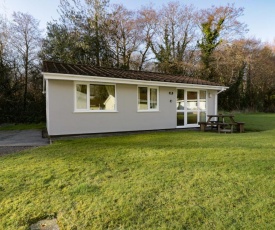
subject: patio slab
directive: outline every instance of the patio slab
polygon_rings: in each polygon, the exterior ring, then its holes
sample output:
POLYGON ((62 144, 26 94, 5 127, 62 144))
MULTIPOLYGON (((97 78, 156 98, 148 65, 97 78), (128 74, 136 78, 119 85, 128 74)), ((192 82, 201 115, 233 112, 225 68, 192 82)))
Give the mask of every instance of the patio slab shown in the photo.
POLYGON ((34 146, 41 146, 49 144, 49 142, 47 138, 42 138, 42 134, 41 130, 12 130, 10 131, 0 131, 0 147, 11 146, 15 147, 34 146))

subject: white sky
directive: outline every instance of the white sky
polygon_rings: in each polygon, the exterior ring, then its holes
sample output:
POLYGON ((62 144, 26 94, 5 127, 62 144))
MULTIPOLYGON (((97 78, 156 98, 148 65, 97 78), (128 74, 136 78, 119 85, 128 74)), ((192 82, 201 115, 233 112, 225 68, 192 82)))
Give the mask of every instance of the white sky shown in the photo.
MULTIPOLYGON (((275 22, 275 0, 202 0, 181 0, 180 2, 188 5, 192 4, 198 8, 207 8, 213 5, 219 6, 220 5, 225 5, 228 3, 235 3, 236 7, 245 7, 244 16, 240 20, 248 25, 249 31, 247 37, 253 37, 260 39, 264 42, 273 42, 275 37, 275 30, 274 26, 275 22)), ((28 13, 40 21, 40 25, 42 29, 46 30, 46 23, 54 19, 58 19, 58 15, 57 11, 59 3, 59 0, 0 0, 0 14, 5 15, 9 18, 13 11, 20 11, 24 13, 28 13)), ((147 5, 151 3, 157 7, 172 1, 168 0, 153 0, 149 1, 145 0, 110 0, 110 4, 120 3, 129 9, 139 9, 143 5, 147 5)))

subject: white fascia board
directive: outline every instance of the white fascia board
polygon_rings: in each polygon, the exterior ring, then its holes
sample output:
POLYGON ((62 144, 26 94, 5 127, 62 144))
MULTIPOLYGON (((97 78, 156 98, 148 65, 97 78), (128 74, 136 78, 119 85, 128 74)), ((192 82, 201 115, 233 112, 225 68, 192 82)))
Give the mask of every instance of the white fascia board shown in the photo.
POLYGON ((177 83, 170 82, 150 81, 141 80, 129 79, 120 78, 100 77, 95 76, 79 75, 64 74, 52 73, 48 73, 42 72, 43 75, 46 80, 59 80, 80 81, 99 82, 104 83, 125 84, 139 85, 156 86, 174 87, 181 88, 201 89, 220 90, 225 90, 229 88, 229 87, 222 86, 204 85, 197 84, 177 83))

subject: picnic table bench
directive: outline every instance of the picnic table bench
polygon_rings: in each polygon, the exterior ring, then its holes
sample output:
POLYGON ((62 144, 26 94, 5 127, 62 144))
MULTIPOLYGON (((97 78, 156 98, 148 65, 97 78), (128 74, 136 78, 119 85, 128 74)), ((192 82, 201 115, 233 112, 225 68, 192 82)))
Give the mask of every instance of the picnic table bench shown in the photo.
POLYGON ((234 115, 230 114, 221 114, 217 115, 208 115, 208 118, 206 122, 199 122, 200 128, 201 131, 205 131, 207 126, 209 126, 212 128, 210 129, 216 128, 219 133, 223 132, 226 133, 232 133, 235 127, 237 131, 241 133, 244 132, 244 122, 238 122, 234 120, 234 115), (226 121, 226 119, 228 120, 230 121, 226 121))

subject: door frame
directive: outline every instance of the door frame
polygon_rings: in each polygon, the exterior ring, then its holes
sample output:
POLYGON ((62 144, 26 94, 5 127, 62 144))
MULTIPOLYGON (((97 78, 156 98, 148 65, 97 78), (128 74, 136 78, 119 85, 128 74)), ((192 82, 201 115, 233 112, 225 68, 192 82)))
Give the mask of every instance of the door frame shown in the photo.
MULTIPOLYGON (((184 115, 184 125, 180 125, 179 127, 176 123, 176 128, 188 128, 197 127, 199 126, 198 123, 200 120, 200 113, 203 112, 205 113, 205 119, 207 115, 207 109, 208 99, 207 101, 208 95, 208 91, 203 89, 195 89, 181 88, 177 88, 176 91, 177 94, 176 97, 178 96, 178 90, 184 90, 184 109, 180 110, 178 110, 178 100, 176 100, 176 116, 178 116, 178 113, 183 113, 184 115), (188 92, 196 92, 197 94, 197 99, 196 103, 197 105, 197 109, 189 110, 188 109, 186 105, 187 105, 187 103, 188 97, 187 99, 188 92), (197 123, 193 124, 187 124, 187 116, 188 112, 196 112, 197 114, 197 123), (201 109, 200 108, 200 104, 202 99, 200 97, 201 91, 205 91, 205 96, 204 101, 205 99, 205 110, 201 109)), ((176 122, 178 121, 176 118, 176 122)))

